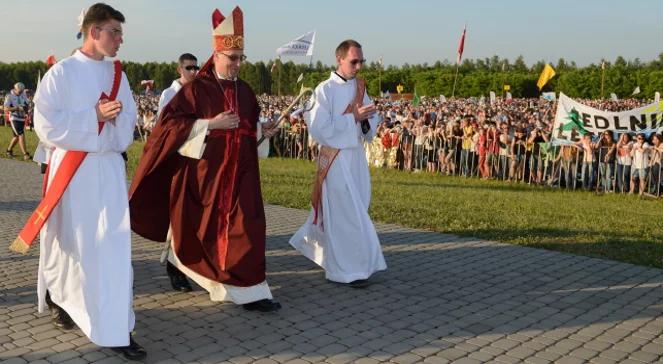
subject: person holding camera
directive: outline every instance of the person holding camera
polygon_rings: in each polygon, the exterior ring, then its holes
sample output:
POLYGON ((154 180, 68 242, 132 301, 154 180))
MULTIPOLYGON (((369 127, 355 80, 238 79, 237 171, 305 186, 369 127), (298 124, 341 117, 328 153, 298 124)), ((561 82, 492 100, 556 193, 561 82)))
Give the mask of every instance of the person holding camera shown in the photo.
POLYGON ((24 136, 24 129, 26 116, 28 109, 29 101, 25 93, 25 86, 22 82, 17 82, 14 87, 6 97, 4 103, 5 110, 9 111, 10 115, 9 119, 12 130, 13 136, 6 151, 7 156, 13 157, 13 149, 17 143, 22 151, 24 160, 29 160, 31 157, 27 151, 24 136))

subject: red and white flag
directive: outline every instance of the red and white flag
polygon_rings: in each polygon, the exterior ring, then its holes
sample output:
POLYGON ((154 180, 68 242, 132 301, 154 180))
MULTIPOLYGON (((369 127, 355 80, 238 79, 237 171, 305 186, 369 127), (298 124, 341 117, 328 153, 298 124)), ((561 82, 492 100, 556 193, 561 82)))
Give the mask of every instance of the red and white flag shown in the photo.
POLYGON ((457 63, 458 64, 460 64, 462 57, 463 52, 464 50, 464 46, 466 31, 466 26, 465 26, 461 36, 458 50, 457 63))
POLYGON ((47 68, 52 66, 57 63, 55 56, 52 54, 47 57, 46 62, 47 68))

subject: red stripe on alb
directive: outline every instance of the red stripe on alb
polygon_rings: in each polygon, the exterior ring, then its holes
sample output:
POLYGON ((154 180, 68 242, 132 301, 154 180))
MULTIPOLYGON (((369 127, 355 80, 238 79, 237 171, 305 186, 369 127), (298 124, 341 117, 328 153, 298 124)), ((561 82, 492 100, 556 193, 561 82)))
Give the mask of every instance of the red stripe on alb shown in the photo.
MULTIPOLYGON (((44 190, 46 191, 42 200, 35 211, 29 218, 18 237, 10 247, 12 251, 20 252, 25 254, 33 243, 36 237, 53 210, 57 205, 73 177, 88 153, 81 151, 67 151, 64 156, 50 184, 44 183, 44 190)), ((117 60, 114 63, 114 77, 110 97, 102 92, 99 100, 106 99, 111 101, 115 100, 118 94, 121 80, 121 62, 117 60)), ((99 132, 100 134, 105 124, 104 122, 99 122, 99 132)), ((45 174, 44 178, 47 182, 48 174, 45 174)))

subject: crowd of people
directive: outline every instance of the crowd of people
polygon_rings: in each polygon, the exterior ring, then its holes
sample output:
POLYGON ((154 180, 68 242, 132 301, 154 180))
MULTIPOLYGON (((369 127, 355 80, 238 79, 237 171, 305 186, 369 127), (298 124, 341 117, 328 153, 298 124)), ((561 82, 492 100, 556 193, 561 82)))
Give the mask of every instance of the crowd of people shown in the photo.
MULTIPOLYGON (((661 158, 663 137, 659 134, 644 135, 617 134, 607 131, 599 135, 588 135, 573 145, 551 146, 555 103, 544 99, 497 99, 493 104, 482 98, 457 99, 441 102, 437 99, 426 98, 416 107, 410 102, 393 101, 383 98, 374 100, 384 121, 378 128, 378 137, 372 143, 365 146, 367 158, 371 166, 415 172, 419 171, 488 179, 496 179, 574 189, 580 188, 608 192, 661 194, 661 158)), ((317 148, 314 139, 309 137, 303 113, 294 112, 284 119, 282 130, 270 141, 270 156, 315 160, 317 148)), ((134 94, 138 109, 136 139, 146 140, 157 120, 159 95, 134 94)), ((260 120, 265 123, 279 119, 281 111, 294 100, 292 96, 261 95, 257 97, 261 108, 260 120)), ((623 111, 643 106, 647 102, 634 99, 616 100, 578 100, 583 104, 607 111, 623 111)), ((32 98, 29 93, 25 93, 27 104, 24 121, 25 129, 30 130, 32 126, 32 98)), ((10 114, 8 110, 0 116, 4 125, 10 126, 10 114)), ((2 92, 3 101, 9 97, 10 92, 2 92)))
MULTIPOLYGON (((309 216, 289 241, 292 247, 323 269, 327 281, 353 288, 367 288, 374 273, 387 269, 379 238, 369 214, 371 184, 368 166, 562 186, 576 189, 579 171, 582 188, 659 194, 661 135, 636 135, 633 142, 626 133, 618 138, 607 132, 594 139, 587 134, 574 144, 557 147, 551 144, 554 104, 543 100, 430 99, 411 103, 369 98, 365 81, 357 76, 366 61, 360 43, 344 39, 335 50, 337 69, 313 91, 311 103, 293 112, 282 111, 292 97, 256 96, 249 84, 238 77, 244 60, 244 15, 238 6, 225 16, 217 9, 212 14, 212 53, 202 68, 193 54, 183 53, 178 60, 179 77, 157 100, 156 96, 133 94, 120 60, 115 59, 123 41, 124 14, 105 3, 96 3, 84 11, 78 28, 82 46, 48 70, 31 101, 22 83, 17 82, 2 104, 13 133, 7 155, 18 142, 25 160, 31 159, 25 144, 24 130, 34 117, 34 129, 40 140, 34 160, 46 165, 42 199, 10 246, 11 251, 26 254, 39 235, 39 264, 37 272, 37 299, 39 312, 49 309, 53 326, 65 330, 80 329, 93 344, 110 348, 128 360, 143 360, 148 356, 144 347, 134 340, 136 317, 133 308, 132 232, 153 241, 165 242, 161 258, 174 291, 191 292, 190 278, 208 292, 211 302, 232 302, 248 311, 275 312, 282 306, 273 296, 266 275, 266 219, 260 187, 258 138, 267 137, 277 156, 317 160, 309 216), (126 151, 137 138, 146 141, 130 186, 127 191, 126 151)), ((638 106, 634 100, 612 105, 590 100, 591 105, 605 109, 638 106)))
MULTIPOLYGON (((555 145, 551 143, 556 103, 542 99, 498 99, 492 103, 482 98, 471 98, 440 101, 434 98, 425 98, 416 107, 410 102, 379 98, 374 101, 383 120, 372 143, 365 146, 367 159, 372 166, 414 172, 424 172, 488 179, 494 179, 570 189, 583 189, 595 191, 660 195, 662 180, 661 172, 662 136, 658 134, 617 134, 607 131, 599 135, 587 135, 574 145, 555 145)), ((284 118, 281 131, 270 141, 270 156, 315 160, 317 153, 316 142, 309 136, 301 109, 284 118)), ((159 95, 134 94, 138 109, 136 139, 146 140, 157 120, 159 95)), ((260 119, 263 123, 278 120, 282 111, 292 102, 293 96, 262 95, 257 97, 261 108, 260 119)), ((578 100, 584 104, 604 111, 621 111, 644 106, 648 101, 626 99, 617 101, 609 100, 578 100)), ((32 105, 26 109, 25 128, 31 129, 32 105)), ((8 111, 2 115, 4 125, 10 126, 8 111)), ((28 106, 32 104, 31 97, 27 94, 28 106)), ((4 100, 10 93, 4 93, 4 100)))
MULTIPOLYGON (((378 98, 375 102, 384 121, 378 129, 378 137, 370 144, 365 145, 367 161, 374 167, 396 169, 413 172, 424 172, 542 185, 570 189, 584 189, 594 191, 661 195, 661 154, 663 150, 661 134, 616 134, 608 130, 598 135, 587 134, 576 143, 564 145, 552 143, 553 125, 556 103, 542 99, 498 99, 492 103, 482 98, 472 98, 444 101, 428 98, 415 107, 410 103, 378 98)), ((315 159, 315 142, 308 136, 302 115, 291 117, 273 143, 272 155, 284 157, 315 159)), ((578 100, 584 104, 605 111, 623 111, 643 106, 647 101, 628 99, 619 101, 605 100, 578 100)))

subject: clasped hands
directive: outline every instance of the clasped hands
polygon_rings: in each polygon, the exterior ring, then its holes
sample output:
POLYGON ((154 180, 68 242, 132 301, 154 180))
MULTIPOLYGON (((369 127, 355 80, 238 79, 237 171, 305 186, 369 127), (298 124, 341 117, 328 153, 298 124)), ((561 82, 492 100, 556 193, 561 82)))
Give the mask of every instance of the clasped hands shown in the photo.
POLYGON ((354 116, 356 122, 360 122, 367 119, 371 118, 377 111, 375 105, 371 103, 371 104, 364 106, 358 104, 354 104, 350 103, 345 109, 344 114, 352 113, 354 116))
MULTIPOLYGON (((240 122, 239 116, 232 111, 228 110, 218 114, 213 118, 209 120, 208 129, 233 129, 238 127, 240 122)), ((267 138, 272 136, 276 134, 278 130, 276 122, 270 122, 261 125, 262 129, 263 136, 267 138)))
POLYGON ((97 120, 100 122, 108 122, 114 125, 115 119, 119 114, 122 110, 122 103, 118 100, 113 101, 106 99, 101 99, 97 104, 95 108, 97 116, 97 120))

